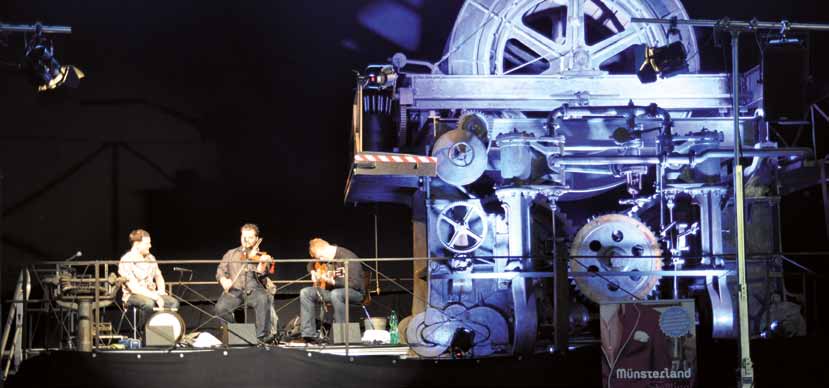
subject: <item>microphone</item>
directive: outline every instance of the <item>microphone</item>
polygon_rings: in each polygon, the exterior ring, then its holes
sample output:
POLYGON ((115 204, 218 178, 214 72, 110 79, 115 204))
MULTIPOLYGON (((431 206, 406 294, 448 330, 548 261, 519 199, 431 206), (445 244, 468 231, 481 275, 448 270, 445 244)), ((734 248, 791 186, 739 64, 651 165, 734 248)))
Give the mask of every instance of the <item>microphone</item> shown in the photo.
POLYGON ((173 267, 173 271, 190 272, 192 272, 192 270, 190 269, 178 267, 173 267))
POLYGON ((82 256, 83 255, 82 251, 77 251, 77 252, 65 260, 66 261, 71 261, 77 258, 82 256))

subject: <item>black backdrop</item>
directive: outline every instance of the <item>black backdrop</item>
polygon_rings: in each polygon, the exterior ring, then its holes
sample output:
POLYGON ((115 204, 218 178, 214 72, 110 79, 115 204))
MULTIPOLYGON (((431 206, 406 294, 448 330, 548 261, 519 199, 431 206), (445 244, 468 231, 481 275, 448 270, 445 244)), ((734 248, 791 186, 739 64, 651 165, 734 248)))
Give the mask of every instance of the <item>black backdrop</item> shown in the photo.
MULTIPOLYGON (((88 259, 117 257, 127 249, 127 232, 141 226, 151 231, 158 258, 219 258, 223 251, 237 244, 238 226, 253 221, 263 227, 264 248, 279 258, 305 257, 308 238, 318 235, 348 247, 364 257, 374 256, 373 213, 379 214, 380 256, 409 256, 412 248, 408 209, 397 206, 344 206, 342 199, 348 163, 348 136, 353 70, 389 57, 394 51, 405 51, 410 58, 435 59, 440 56, 461 0, 394 1, 422 18, 417 46, 405 50, 359 24, 358 13, 386 2, 365 0, 300 2, 272 1, 221 2, 217 1, 74 2, 6 0, 0 3, 0 21, 7 23, 43 23, 73 26, 73 35, 55 37, 58 56, 63 62, 75 64, 88 74, 80 88, 64 98, 38 98, 24 77, 7 65, 20 59, 22 36, 6 35, 0 55, 4 63, 0 77, 0 169, 2 177, 3 296, 8 296, 20 265, 36 260, 62 258, 82 249, 88 259)), ((699 0, 685 2, 691 17, 748 19, 829 22, 817 9, 819 1, 728 1, 699 0)), ((785 248, 798 251, 826 249, 819 193, 814 189, 791 195, 784 204, 785 248)), ((727 47, 716 47, 709 30, 698 33, 703 72, 722 72, 726 67, 727 47)), ((825 88, 827 34, 813 34, 814 98, 825 88)), ((750 35, 743 38, 742 68, 756 65, 758 52, 750 35)), ((380 270, 407 277, 409 265, 383 265, 380 270)), ((279 275, 289 279, 303 272, 300 265, 283 267, 279 275)), ((212 267, 198 273, 204 279, 212 279, 212 267)), ((826 126, 821 124, 817 142, 822 146, 826 126)))

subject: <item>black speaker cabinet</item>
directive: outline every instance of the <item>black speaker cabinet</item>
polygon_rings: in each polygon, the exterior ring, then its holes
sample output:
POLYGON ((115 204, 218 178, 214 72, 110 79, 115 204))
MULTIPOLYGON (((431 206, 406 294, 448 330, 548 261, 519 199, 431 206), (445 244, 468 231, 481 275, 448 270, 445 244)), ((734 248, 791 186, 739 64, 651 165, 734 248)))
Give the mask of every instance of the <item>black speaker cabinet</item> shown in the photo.
POLYGON ((258 345, 256 334, 255 324, 239 323, 230 323, 221 325, 221 340, 224 345, 258 345))
POLYGON ((763 49, 763 107, 767 121, 773 122, 803 120, 806 107, 806 93, 809 77, 809 56, 808 47, 798 41, 781 43, 772 41, 763 49))

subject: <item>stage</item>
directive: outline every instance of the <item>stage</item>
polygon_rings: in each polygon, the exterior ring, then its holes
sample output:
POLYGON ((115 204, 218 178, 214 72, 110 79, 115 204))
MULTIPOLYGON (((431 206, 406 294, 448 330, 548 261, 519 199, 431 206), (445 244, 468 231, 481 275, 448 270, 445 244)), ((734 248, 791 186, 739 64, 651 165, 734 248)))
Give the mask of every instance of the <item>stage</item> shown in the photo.
MULTIPOLYGON (((108 350, 89 353, 65 351, 47 352, 25 361, 17 374, 9 377, 6 387, 218 387, 384 387, 601 387, 600 352, 597 347, 583 347, 572 350, 566 357, 550 354, 538 354, 527 357, 495 357, 471 360, 427 359, 411 357, 405 347, 352 346, 347 357, 343 346, 309 347, 280 345, 271 347, 235 347, 205 350, 190 349, 162 350, 108 350)), ((822 357, 816 356, 826 345, 825 341, 804 338, 798 339, 757 341, 751 344, 758 387, 778 387, 782 386, 821 387, 829 385, 822 357)), ((708 343, 700 347, 699 387, 732 387, 736 385, 736 344, 730 341, 708 343)))
POLYGON ((345 353, 342 347, 311 348, 280 347, 245 347, 209 350, 135 350, 99 351, 88 353, 57 351, 35 357, 24 362, 19 373, 9 379, 7 387, 181 387, 374 387, 446 387, 575 386, 589 387, 598 385, 600 373, 597 353, 589 350, 573 352, 566 360, 551 355, 528 357, 500 357, 472 360, 432 360, 409 358, 399 355, 400 349, 385 349, 386 355, 359 355, 384 349, 357 347, 349 351, 350 356, 325 354, 329 352, 345 353), (584 373, 562 373, 582 369, 584 373))

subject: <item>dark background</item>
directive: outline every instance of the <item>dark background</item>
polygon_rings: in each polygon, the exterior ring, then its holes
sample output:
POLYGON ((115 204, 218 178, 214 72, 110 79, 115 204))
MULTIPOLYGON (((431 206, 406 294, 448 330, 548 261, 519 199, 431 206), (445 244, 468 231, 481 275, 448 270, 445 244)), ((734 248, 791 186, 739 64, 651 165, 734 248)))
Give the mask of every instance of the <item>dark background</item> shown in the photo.
MULTIPOLYGON (((345 246, 365 257, 411 257, 411 232, 409 210, 400 206, 344 205, 343 192, 348 169, 353 71, 386 59, 399 50, 416 59, 436 60, 441 54, 461 4, 461 0, 333 1, 147 1, 139 2, 3 0, 0 4, 0 22, 73 26, 73 35, 54 37, 58 60, 78 66, 87 74, 79 89, 54 98, 41 97, 13 65, 22 55, 22 35, 9 34, 0 50, 0 171, 2 175, 2 294, 7 299, 21 266, 38 260, 66 258, 81 249, 84 260, 117 258, 128 249, 127 233, 140 226, 152 233, 155 255, 160 259, 219 259, 225 250, 238 245, 238 227, 247 221, 259 224, 264 240, 262 247, 278 258, 306 258, 308 240, 316 235, 345 246), (403 48, 366 27, 359 18, 385 8, 402 9, 420 18, 401 29, 403 48), (374 214, 379 214, 379 253, 374 250, 374 214)), ((819 1, 726 1, 698 0, 685 2, 691 18, 721 18, 829 22, 817 9, 819 1)), ((816 188, 791 195, 784 204, 784 249, 794 251, 827 250, 819 192, 816 188)), ((727 72, 728 44, 717 48, 708 29, 697 33, 703 72, 727 72)), ((827 33, 813 33, 812 38, 813 99, 821 96, 827 77, 827 33)), ((752 35, 742 38, 743 71, 757 64, 758 52, 752 35)), ((380 270, 395 276, 410 277, 409 265, 381 264, 380 270)), ((303 265, 281 265, 278 278, 289 279, 304 274, 303 265)), ((383 305, 406 310, 410 297, 398 294, 383 305)), ((200 280, 212 280, 212 266, 198 273, 200 280)), ((819 145, 827 127, 821 123, 819 145)))

